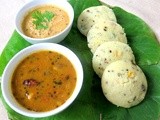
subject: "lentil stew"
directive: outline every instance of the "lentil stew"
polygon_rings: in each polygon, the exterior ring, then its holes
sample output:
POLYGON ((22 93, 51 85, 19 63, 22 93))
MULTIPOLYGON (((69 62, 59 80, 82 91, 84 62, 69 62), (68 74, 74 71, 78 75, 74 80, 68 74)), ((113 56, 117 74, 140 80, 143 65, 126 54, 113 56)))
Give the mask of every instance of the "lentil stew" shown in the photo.
POLYGON ((75 87, 77 78, 76 77, 76 73, 74 68, 71 62, 64 56, 63 55, 53 51, 39 51, 35 53, 33 53, 20 62, 12 76, 12 91, 14 96, 19 103, 26 108, 33 111, 43 112, 44 111, 48 111, 56 108, 63 104, 71 95, 75 87))

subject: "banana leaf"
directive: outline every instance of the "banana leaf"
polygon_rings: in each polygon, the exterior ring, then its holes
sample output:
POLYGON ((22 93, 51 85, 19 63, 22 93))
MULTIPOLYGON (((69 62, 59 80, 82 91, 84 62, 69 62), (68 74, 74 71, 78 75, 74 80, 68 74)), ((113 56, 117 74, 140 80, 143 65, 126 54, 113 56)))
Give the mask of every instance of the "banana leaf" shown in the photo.
MULTIPOLYGON (((147 78, 148 84, 148 90, 145 99, 138 105, 134 107, 127 109, 120 107, 118 107, 110 103, 104 96, 102 92, 100 79, 93 70, 91 61, 93 56, 89 49, 87 45, 87 41, 86 37, 81 34, 77 28, 77 19, 81 12, 86 8, 92 6, 101 5, 99 1, 95 0, 69 0, 74 9, 75 13, 75 17, 74 21, 73 26, 69 34, 61 44, 71 49, 75 53, 76 53, 80 60, 83 66, 84 70, 84 82, 80 93, 74 102, 65 110, 57 115, 44 118, 31 118, 23 116, 17 113, 10 108, 5 102, 1 94, 1 98, 6 109, 8 114, 8 118, 12 120, 158 120, 160 115, 160 45, 155 35, 148 25, 144 21, 138 17, 118 7, 114 7, 112 8, 117 18, 118 23, 123 27, 127 35, 128 43, 131 47, 134 53, 136 59, 136 63, 141 67, 147 78)), ((6 65, 13 56, 22 49, 32 44, 26 42, 15 30, 14 32, 5 48, 2 53, 0 57, 0 76, 1 76, 6 65)))

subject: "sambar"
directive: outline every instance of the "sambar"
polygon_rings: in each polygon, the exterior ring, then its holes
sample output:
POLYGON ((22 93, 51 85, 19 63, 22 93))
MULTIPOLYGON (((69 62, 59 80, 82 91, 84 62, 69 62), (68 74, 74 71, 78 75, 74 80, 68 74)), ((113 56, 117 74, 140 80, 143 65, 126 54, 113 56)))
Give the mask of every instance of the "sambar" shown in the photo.
POLYGON ((12 85, 12 91, 14 96, 19 103, 23 106, 29 110, 41 112, 46 111, 48 111, 56 108, 63 104, 71 95, 75 87, 77 79, 76 74, 74 67, 70 61, 63 55, 59 53, 52 51, 39 51, 35 53, 33 53, 20 62, 13 74, 11 85, 12 85))

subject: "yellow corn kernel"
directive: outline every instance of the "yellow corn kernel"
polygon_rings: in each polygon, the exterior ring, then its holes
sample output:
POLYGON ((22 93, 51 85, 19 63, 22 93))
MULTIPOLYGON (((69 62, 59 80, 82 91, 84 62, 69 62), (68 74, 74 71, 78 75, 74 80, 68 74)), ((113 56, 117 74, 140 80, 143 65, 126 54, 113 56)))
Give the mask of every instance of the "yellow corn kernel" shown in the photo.
POLYGON ((134 78, 135 77, 135 73, 132 71, 128 71, 127 76, 128 74, 128 78, 134 78))

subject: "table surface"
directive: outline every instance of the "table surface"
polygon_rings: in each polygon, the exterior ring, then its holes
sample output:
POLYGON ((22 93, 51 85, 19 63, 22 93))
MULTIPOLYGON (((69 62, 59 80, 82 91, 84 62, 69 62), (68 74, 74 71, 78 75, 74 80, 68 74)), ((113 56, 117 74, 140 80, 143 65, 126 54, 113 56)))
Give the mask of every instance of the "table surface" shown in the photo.
MULTIPOLYGON (((100 0, 100 1, 108 4, 114 6, 119 6, 128 11, 134 14, 135 14, 141 18, 148 24, 149 24, 155 33, 159 41, 160 41, 160 21, 159 23, 160 17, 158 11, 160 11, 160 1, 158 0, 152 0, 154 1, 146 0, 125 0, 127 1, 121 0, 100 0)), ((14 19, 17 12, 20 8, 22 6, 27 2, 31 1, 29 0, 1 0, 1 4, 3 4, 4 5, 0 7, 0 17, 1 15, 0 23, 0 29, 1 27, 0 36, 1 36, 0 43, 0 55, 12 34, 15 29, 14 24, 14 19), (11 3, 13 4, 10 4, 11 3)), ((0 102, 0 120, 8 120, 7 118, 7 114, 1 101, 0 102)))

